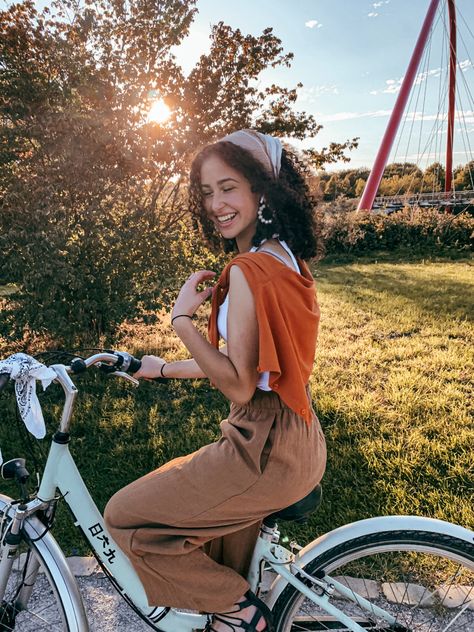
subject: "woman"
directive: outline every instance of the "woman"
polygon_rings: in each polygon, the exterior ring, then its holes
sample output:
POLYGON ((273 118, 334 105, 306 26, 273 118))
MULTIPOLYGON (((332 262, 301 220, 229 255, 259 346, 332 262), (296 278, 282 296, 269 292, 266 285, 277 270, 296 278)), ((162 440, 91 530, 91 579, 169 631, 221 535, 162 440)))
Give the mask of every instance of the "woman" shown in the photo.
POLYGON ((106 507, 106 522, 114 538, 131 559, 145 587, 150 605, 167 605, 215 613, 207 629, 218 632, 264 631, 272 629, 268 608, 250 592, 245 578, 262 518, 305 497, 321 479, 325 466, 325 441, 311 405, 307 386, 313 363, 319 317, 313 280, 305 261, 316 254, 313 206, 299 163, 275 138, 250 130, 240 130, 201 150, 191 168, 190 203, 208 241, 239 253, 224 270, 214 290, 210 286, 198 292, 198 285, 211 281, 215 273, 205 270, 193 273, 183 285, 172 312, 172 326, 194 359, 169 363, 155 356, 144 356, 138 377, 194 378, 205 377, 231 401, 229 418, 221 423, 222 438, 188 456, 177 458, 118 492, 106 507), (202 303, 212 295, 212 311, 209 323, 209 342, 196 329, 191 318, 202 303), (219 349, 219 336, 227 343, 219 349))

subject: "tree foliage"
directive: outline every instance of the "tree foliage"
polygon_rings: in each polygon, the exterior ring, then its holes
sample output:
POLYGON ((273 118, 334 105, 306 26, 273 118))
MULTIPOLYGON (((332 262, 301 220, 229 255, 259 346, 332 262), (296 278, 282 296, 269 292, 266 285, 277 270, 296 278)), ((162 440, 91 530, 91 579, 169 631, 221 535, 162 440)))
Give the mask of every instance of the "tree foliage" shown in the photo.
MULTIPOLYGON (((392 196, 421 193, 436 193, 444 190, 446 173, 445 169, 438 161, 428 166, 424 171, 412 163, 392 163, 387 165, 378 189, 378 196, 392 196)), ((361 197, 370 173, 369 169, 359 168, 357 169, 346 169, 331 173, 322 171, 319 175, 321 192, 325 201, 333 201, 340 195, 352 198, 361 197)), ((472 162, 454 169, 453 186, 456 191, 473 190, 474 164, 472 162)))
MULTIPOLYGON (((280 40, 269 27, 259 35, 248 35, 221 22, 212 27, 210 53, 203 55, 186 77, 172 52, 186 37, 196 11, 195 0, 58 0, 40 12, 31 0, 24 0, 0 12, 0 246, 3 252, 0 283, 14 282, 20 289, 3 312, 0 334, 21 336, 25 328, 50 332, 64 340, 111 335, 119 322, 169 304, 170 296, 164 289, 176 287, 192 261, 181 252, 186 208, 183 183, 191 155, 199 146, 235 129, 252 126, 263 131, 290 138, 313 138, 321 128, 310 114, 295 110, 296 90, 277 86, 259 87, 258 79, 264 69, 290 65, 293 55, 284 51, 280 40), (168 121, 159 125, 146 119, 154 95, 159 95, 173 111, 168 121)), ((308 153, 308 160, 318 165, 354 146, 352 140, 319 152, 308 153)))

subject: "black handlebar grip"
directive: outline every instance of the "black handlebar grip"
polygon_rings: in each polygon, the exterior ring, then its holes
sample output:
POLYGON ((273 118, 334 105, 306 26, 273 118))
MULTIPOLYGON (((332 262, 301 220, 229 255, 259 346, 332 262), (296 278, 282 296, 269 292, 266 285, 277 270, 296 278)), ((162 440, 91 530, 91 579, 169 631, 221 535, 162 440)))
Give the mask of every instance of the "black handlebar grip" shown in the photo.
POLYGON ((0 391, 4 388, 9 380, 10 376, 10 374, 8 373, 1 373, 0 376, 0 391))
MULTIPOLYGON (((129 364, 128 372, 132 373, 133 374, 140 370, 142 364, 141 360, 138 359, 132 356, 131 355, 130 366, 129 364)), ((165 383, 168 382, 167 378, 159 377, 155 377, 157 378, 152 378, 152 381, 161 383, 165 383)))
POLYGON ((87 366, 85 362, 82 358, 75 358, 71 363, 71 370, 73 374, 77 375, 82 373, 86 371, 87 370, 87 366))
POLYGON ((129 373, 133 374, 140 370, 142 364, 140 360, 132 356, 130 356, 130 364, 127 370, 129 373))

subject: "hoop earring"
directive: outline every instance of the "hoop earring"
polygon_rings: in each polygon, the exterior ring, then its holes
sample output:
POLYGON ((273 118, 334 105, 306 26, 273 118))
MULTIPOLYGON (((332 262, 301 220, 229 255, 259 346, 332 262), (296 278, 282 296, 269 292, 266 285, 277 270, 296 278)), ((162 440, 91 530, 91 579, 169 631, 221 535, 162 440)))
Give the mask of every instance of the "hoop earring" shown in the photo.
POLYGON ((265 218, 263 214, 265 210, 271 213, 271 212, 267 205, 266 204, 264 196, 262 195, 260 199, 258 208, 257 213, 258 218, 261 223, 267 225, 272 223, 273 221, 273 213, 269 219, 265 218))

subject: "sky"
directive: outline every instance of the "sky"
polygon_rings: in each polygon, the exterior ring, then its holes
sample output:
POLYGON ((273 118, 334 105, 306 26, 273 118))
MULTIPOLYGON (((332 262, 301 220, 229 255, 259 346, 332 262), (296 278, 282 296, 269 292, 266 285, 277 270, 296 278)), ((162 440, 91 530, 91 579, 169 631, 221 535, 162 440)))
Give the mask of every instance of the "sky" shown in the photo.
MULTIPOLYGON (((295 108, 311 113, 325 128, 315 137, 294 145, 319 149, 333 141, 342 142, 355 136, 360 137, 358 149, 352 151, 350 164, 338 163, 328 169, 371 167, 375 158, 431 0, 231 0, 196 0, 198 12, 188 37, 174 53, 187 73, 202 53, 208 52, 211 25, 221 21, 256 36, 269 25, 282 41, 285 51, 295 55, 291 68, 268 70, 261 76, 260 87, 275 83, 292 88, 299 82, 303 83, 295 108)), ((409 160, 424 168, 439 158, 444 162, 446 138, 446 107, 439 95, 445 93, 447 77, 446 0, 441 0, 429 46, 420 64, 403 132, 395 140, 389 162, 409 160)), ((474 146, 474 35, 474 0, 457 0, 458 24, 458 95, 453 162, 460 165, 471 159, 474 146)))
MULTIPOLYGON (((174 52, 185 73, 189 72, 201 55, 209 50, 211 26, 221 21, 248 34, 258 35, 269 25, 281 40, 285 51, 295 53, 291 67, 267 70, 260 76, 259 84, 262 88, 273 83, 293 89, 300 81, 303 85, 294 109, 310 112, 323 127, 315 138, 301 142, 290 141, 298 148, 313 147, 320 150, 331 142, 341 142, 359 136, 359 147, 348 154, 352 160, 328 166, 328 171, 346 168, 372 167, 431 0, 196 0, 197 13, 188 36, 174 52)), ((419 65, 417 78, 389 158, 387 162, 414 162, 424 169, 435 161, 445 162, 447 104, 447 0, 440 0, 429 44, 419 65)), ((474 0, 456 0, 458 24, 458 71, 453 159, 454 166, 474 159, 474 0)), ((37 0, 38 9, 51 3, 47 0, 37 0)))

